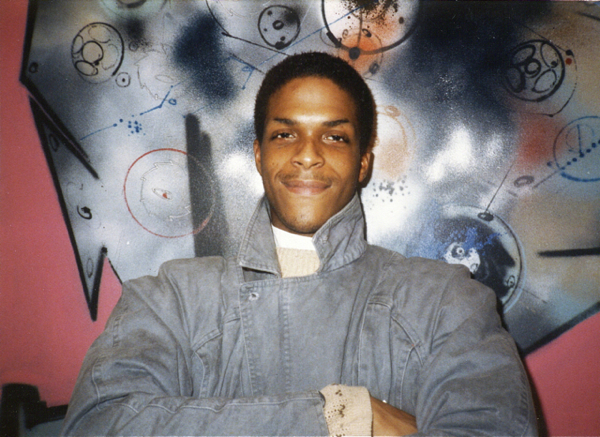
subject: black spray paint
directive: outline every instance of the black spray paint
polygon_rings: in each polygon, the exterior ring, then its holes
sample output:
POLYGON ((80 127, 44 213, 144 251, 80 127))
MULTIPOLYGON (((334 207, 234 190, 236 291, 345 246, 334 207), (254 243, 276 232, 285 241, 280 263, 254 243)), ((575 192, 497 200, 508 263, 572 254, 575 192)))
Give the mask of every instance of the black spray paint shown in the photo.
POLYGON ((184 28, 181 35, 176 39, 173 56, 176 65, 191 75, 191 87, 198 91, 213 103, 226 101, 232 98, 234 94, 234 87, 233 80, 226 67, 227 54, 222 51, 220 44, 220 29, 213 19, 207 15, 198 15, 191 20, 189 25, 184 28))

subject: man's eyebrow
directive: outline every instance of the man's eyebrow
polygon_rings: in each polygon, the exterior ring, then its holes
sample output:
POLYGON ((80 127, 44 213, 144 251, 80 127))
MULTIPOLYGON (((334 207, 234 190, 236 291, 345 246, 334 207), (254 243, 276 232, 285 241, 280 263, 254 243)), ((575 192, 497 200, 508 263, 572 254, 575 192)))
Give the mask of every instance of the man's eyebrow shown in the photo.
MULTIPOLYGON (((350 123, 350 120, 346 118, 342 119, 334 120, 330 121, 326 121, 322 123, 325 126, 330 127, 334 127, 338 126, 342 124, 350 123)), ((291 119, 283 118, 273 118, 273 121, 286 125, 291 126, 297 125, 297 121, 291 119)))
POLYGON ((342 124, 349 123, 350 123, 350 120, 348 119, 338 119, 340 120, 327 121, 322 124, 328 127, 335 127, 342 124))
POLYGON ((284 118, 274 118, 273 120, 279 123, 284 124, 290 126, 297 124, 297 122, 293 120, 284 118))

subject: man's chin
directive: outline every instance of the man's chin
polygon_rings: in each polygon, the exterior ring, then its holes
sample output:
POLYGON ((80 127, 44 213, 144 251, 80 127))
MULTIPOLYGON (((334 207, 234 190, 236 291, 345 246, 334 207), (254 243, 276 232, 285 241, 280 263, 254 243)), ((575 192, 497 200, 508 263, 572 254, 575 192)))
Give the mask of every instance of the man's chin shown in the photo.
POLYGON ((327 221, 331 217, 342 209, 337 207, 337 200, 331 196, 316 196, 314 197, 306 197, 286 198, 284 202, 279 202, 274 206, 271 202, 271 207, 272 221, 275 226, 296 234, 305 235, 314 235, 327 221))
POLYGON ((280 216, 278 221, 273 221, 274 225, 294 234, 310 236, 314 235, 326 221, 315 217, 308 217, 300 215, 290 217, 280 216))
POLYGON ((312 236, 321 228, 322 224, 315 225, 314 223, 304 224, 297 224, 294 223, 285 225, 287 231, 295 234, 307 236, 312 236))

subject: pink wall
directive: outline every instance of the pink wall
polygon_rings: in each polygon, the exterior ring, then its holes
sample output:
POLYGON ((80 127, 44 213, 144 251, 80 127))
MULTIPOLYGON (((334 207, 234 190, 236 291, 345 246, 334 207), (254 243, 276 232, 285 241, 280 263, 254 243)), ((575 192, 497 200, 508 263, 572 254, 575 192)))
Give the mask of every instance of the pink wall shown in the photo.
POLYGON ((99 306, 99 314, 97 323, 91 322, 83 294, 74 256, 51 177, 33 121, 26 91, 18 81, 27 10, 27 1, 0 0, 0 94, 0 285, 0 383, 21 382, 39 386, 42 398, 52 405, 67 403, 81 363, 89 345, 102 330, 106 320, 120 293, 120 287, 109 266, 105 267, 99 306))
MULTIPOLYGON (((83 294, 74 256, 56 194, 29 108, 26 90, 18 81, 28 3, 24 0, 0 0, 0 149, 0 384, 15 382, 32 384, 39 387, 42 399, 52 406, 67 403, 86 350, 103 328, 106 320, 120 293, 120 285, 107 262, 100 292, 98 322, 91 322, 83 294)), ((549 435, 600 435, 600 314, 596 314, 569 331, 558 339, 528 356, 526 362, 539 397, 549 435)))

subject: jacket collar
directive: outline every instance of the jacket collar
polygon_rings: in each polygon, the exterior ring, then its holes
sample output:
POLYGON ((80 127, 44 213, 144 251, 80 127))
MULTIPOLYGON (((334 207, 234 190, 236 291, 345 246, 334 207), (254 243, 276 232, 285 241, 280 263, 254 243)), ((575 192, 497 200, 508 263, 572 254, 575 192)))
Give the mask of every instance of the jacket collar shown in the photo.
MULTIPOLYGON (((361 256, 366 249, 367 245, 364 233, 364 217, 358 194, 356 194, 350 202, 339 212, 328 220, 314 235, 313 240, 320 262, 318 273, 333 270, 352 262, 361 256)), ((238 262, 241 267, 281 275, 270 221, 269 207, 267 199, 263 195, 251 219, 241 244, 238 256, 238 262)))

